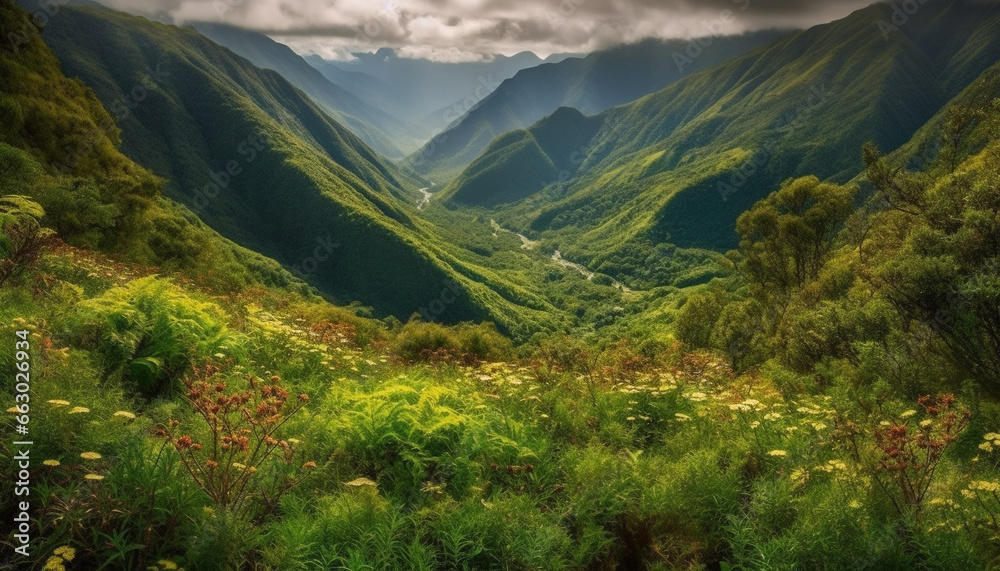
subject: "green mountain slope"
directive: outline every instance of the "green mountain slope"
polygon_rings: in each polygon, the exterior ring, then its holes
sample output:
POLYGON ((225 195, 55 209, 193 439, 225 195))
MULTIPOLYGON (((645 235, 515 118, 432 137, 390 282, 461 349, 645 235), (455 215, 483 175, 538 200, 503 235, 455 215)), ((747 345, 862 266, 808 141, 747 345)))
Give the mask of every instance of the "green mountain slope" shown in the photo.
MULTIPOLYGON (((210 226, 239 243, 270 256, 297 271, 332 298, 345 303, 359 301, 384 315, 407 317, 441 296, 442 289, 458 275, 424 246, 426 237, 415 227, 396 196, 406 196, 404 176, 359 139, 325 115, 308 97, 273 71, 262 70, 189 29, 178 29, 103 8, 63 8, 43 35, 62 58, 64 72, 83 79, 120 121, 124 153, 169 180, 165 194, 190 205, 210 226)), ((455 321, 486 316, 481 304, 462 292, 442 318, 455 321)))
POLYGON ((583 147, 574 144, 578 142, 586 143, 595 135, 600 123, 599 119, 586 117, 576 109, 563 107, 528 130, 514 131, 498 138, 479 159, 473 162, 456 181, 441 193, 441 199, 469 205, 490 206, 517 201, 549 185, 572 176, 583 160, 583 147))
POLYGON ((231 26, 204 23, 193 25, 197 30, 215 42, 246 58, 258 67, 275 70, 294 85, 303 91, 326 112, 348 127, 376 151, 391 158, 399 158, 415 150, 433 134, 373 106, 352 93, 335 84, 288 47, 273 40, 262 34, 231 26))
MULTIPOLYGON (((836 22, 806 30, 681 81, 661 91, 597 116, 602 125, 593 139, 573 142, 588 149, 576 178, 553 186, 495 214, 509 223, 556 242, 569 255, 625 281, 658 263, 669 269, 669 260, 640 254, 658 244, 670 244, 685 248, 727 250, 735 245, 734 223, 738 215, 790 177, 810 174, 844 183, 863 169, 859 147, 868 140, 887 150, 902 145, 985 67, 1000 59, 1000 16, 994 4, 951 2, 927 6, 897 31, 883 35, 877 23, 892 20, 892 7, 877 4, 836 22)), ((475 195, 475 187, 451 188, 455 202, 475 195)), ((671 280, 665 272, 652 284, 671 280)), ((494 156, 503 156, 503 149, 493 149, 494 156)), ((505 188, 519 188, 515 181, 505 188)))
POLYGON ((0 195, 28 196, 46 209, 43 224, 57 231, 60 238, 75 246, 101 250, 119 256, 126 261, 199 275, 217 287, 234 288, 253 283, 307 290, 303 283, 281 268, 278 263, 234 244, 207 227, 186 208, 160 195, 163 181, 119 152, 122 137, 113 119, 89 87, 63 76, 56 57, 42 39, 37 28, 17 4, 5 1, 0 4, 0 35, 8 40, 0 51, 0 195))
POLYGON ((511 130, 526 128, 563 106, 576 108, 587 114, 596 113, 656 91, 683 78, 778 38, 782 32, 766 31, 731 37, 713 38, 711 44, 701 52, 689 51, 692 41, 680 40, 649 40, 593 53, 584 58, 572 58, 523 70, 512 78, 503 82, 495 92, 457 119, 441 134, 407 159, 410 165, 433 180, 447 183, 482 153, 498 135, 511 130), (687 53, 700 54, 696 59, 687 58, 687 53))

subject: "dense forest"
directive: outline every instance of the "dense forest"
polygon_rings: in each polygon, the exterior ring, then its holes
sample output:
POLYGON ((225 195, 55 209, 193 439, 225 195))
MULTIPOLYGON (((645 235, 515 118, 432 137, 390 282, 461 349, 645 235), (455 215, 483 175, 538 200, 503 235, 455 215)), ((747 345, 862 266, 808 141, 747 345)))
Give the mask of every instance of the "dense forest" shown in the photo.
MULTIPOLYGON (((332 118, 305 126, 252 117, 285 137, 269 160, 276 171, 311 174, 334 162, 322 143, 342 145, 363 170, 334 184, 343 194, 301 206, 346 209, 369 193, 372 202, 343 215, 360 242, 396 231, 377 271, 420 269, 422 307, 387 302, 405 280, 378 284, 377 307, 345 302, 293 268, 225 237, 179 200, 176 187, 139 163, 97 90, 67 76, 38 24, 15 2, 0 0, 0 61, 0 370, 3 376, 0 458, 4 475, 16 475, 18 426, 30 433, 30 497, 17 496, 17 477, 0 480, 0 514, 7 523, 28 512, 31 542, 23 551, 16 526, 2 526, 3 561, 33 569, 573 570, 992 569, 1000 562, 1000 82, 995 66, 955 93, 903 146, 857 145, 843 164, 863 164, 854 177, 796 176, 775 184, 735 220, 738 246, 727 253, 650 243, 649 252, 666 251, 661 267, 629 259, 588 277, 550 260, 563 236, 519 237, 490 218, 517 223, 525 212, 437 205, 424 216, 411 204, 419 175, 382 161, 349 134, 334 142, 332 118), (393 259, 417 236, 442 243, 423 243, 393 259), (293 148, 309 156, 297 164, 293 148)), ((499 138, 459 181, 489 176, 496 162, 510 177, 535 175, 507 164, 508 154, 527 155, 547 177, 565 168, 558 132, 594 137, 596 120, 561 108, 549 120, 499 138)), ((505 189, 472 185, 488 203, 505 189)), ((237 71, 281 92, 238 60, 237 71)), ((182 57, 212 59, 214 51, 186 49, 182 57)), ((470 189, 457 184, 447 190, 453 198, 470 189)), ((289 87, 285 104, 305 96, 289 87)))

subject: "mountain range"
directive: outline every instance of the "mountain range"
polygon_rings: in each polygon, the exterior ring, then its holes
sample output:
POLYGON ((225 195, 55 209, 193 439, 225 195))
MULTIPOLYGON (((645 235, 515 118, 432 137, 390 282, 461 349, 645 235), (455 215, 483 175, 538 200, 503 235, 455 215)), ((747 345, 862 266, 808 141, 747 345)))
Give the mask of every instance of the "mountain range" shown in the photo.
POLYGON ((562 110, 526 129, 500 137, 442 191, 439 200, 459 209, 486 207, 508 225, 555 244, 571 258, 627 282, 638 280, 647 285, 669 283, 677 276, 649 269, 658 264, 670 267, 670 260, 655 253, 661 245, 699 251, 723 251, 736 245, 735 218, 787 178, 814 174, 825 180, 847 182, 863 171, 860 148, 867 140, 888 151, 900 147, 984 71, 1000 60, 1000 15, 995 4, 952 1, 912 15, 906 27, 883 28, 895 16, 891 5, 877 4, 832 23, 797 32, 682 79, 664 89, 591 117, 562 110), (558 146, 550 143, 552 122, 560 123, 558 146))

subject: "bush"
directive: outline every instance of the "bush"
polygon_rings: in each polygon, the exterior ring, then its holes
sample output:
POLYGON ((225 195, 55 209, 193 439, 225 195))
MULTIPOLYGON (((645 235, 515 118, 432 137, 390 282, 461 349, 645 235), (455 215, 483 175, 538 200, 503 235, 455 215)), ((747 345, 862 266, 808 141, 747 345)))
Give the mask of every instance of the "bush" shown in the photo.
POLYGON ((30 268, 36 265, 41 257, 42 251, 50 241, 52 234, 50 230, 43 228, 39 222, 45 213, 41 206, 23 196, 10 195, 0 198, 0 286, 11 280, 18 279, 30 268))
POLYGON ((76 311, 65 323, 65 335, 73 344, 95 352, 105 376, 120 375, 131 382, 143 396, 152 397, 169 388, 169 380, 178 378, 194 362, 204 360, 228 347, 226 343, 234 341, 226 328, 222 311, 215 305, 194 300, 169 281, 153 277, 133 281, 126 286, 113 288, 100 297, 80 303, 76 311))

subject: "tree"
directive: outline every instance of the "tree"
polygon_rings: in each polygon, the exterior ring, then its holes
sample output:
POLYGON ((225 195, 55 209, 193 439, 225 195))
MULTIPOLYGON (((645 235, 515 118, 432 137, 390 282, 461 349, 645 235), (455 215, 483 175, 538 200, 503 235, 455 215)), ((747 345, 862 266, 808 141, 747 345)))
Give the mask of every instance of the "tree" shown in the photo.
POLYGON ((753 208, 740 216, 737 222, 737 231, 741 236, 740 251, 728 254, 738 272, 754 289, 759 296, 785 302, 790 294, 816 279, 833 250, 838 232, 852 212, 854 198, 858 190, 856 185, 845 186, 820 182, 815 176, 786 181, 779 190, 756 204, 753 208))

